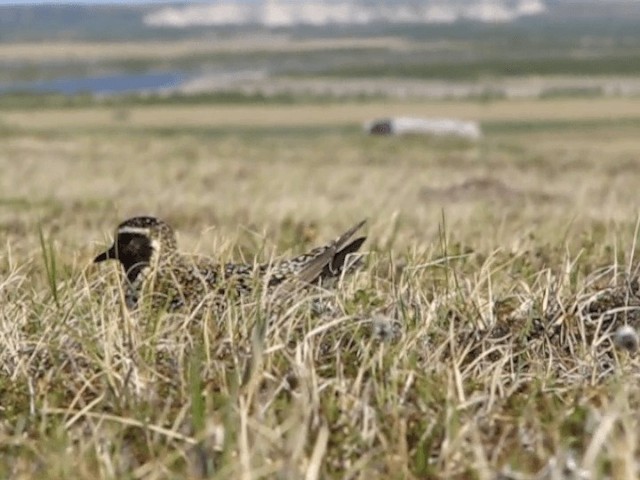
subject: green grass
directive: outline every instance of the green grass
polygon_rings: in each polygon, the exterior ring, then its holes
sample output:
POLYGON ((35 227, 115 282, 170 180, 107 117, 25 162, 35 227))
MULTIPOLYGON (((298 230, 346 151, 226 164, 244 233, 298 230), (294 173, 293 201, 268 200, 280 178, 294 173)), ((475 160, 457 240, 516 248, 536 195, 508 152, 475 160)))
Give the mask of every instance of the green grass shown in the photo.
POLYGON ((313 103, 320 103, 327 98, 306 98, 285 94, 270 96, 259 94, 245 94, 238 92, 225 92, 187 95, 178 93, 169 95, 152 94, 144 97, 137 95, 116 95, 111 97, 97 98, 89 94, 66 95, 51 93, 34 94, 17 92, 8 94, 0 95, 0 104, 4 109, 13 110, 57 108, 76 108, 96 106, 109 107, 113 108, 152 105, 182 105, 221 104, 247 104, 266 103, 270 104, 313 103))
POLYGON ((555 134, 565 131, 571 133, 579 132, 587 134, 589 131, 598 132, 607 129, 611 129, 634 128, 640 125, 640 118, 609 118, 605 119, 584 119, 562 120, 551 120, 545 119, 536 121, 534 120, 486 121, 482 123, 483 132, 490 134, 504 134, 533 133, 531 132, 542 133, 547 132, 555 134))
POLYGON ((486 137, 478 143, 422 138, 371 138, 353 130, 315 128, 283 129, 62 129, 43 132, 25 127, 4 137, 0 145, 0 231, 4 245, 0 258, 0 478, 454 478, 528 478, 546 471, 558 476, 568 467, 594 478, 636 478, 640 472, 638 354, 613 349, 611 334, 626 321, 638 329, 638 315, 610 312, 639 299, 625 287, 625 274, 635 272, 640 172, 636 123, 601 121, 556 124, 553 100, 547 100, 549 118, 511 128, 507 119, 486 125, 486 137), (315 314, 308 300, 319 292, 295 295, 284 305, 254 297, 206 321, 188 316, 127 312, 122 302, 117 266, 90 264, 122 219, 137 214, 157 214, 176 227, 181 250, 228 260, 263 261, 320 245, 364 217, 368 218, 365 267, 324 297, 331 309, 315 314), (616 299, 605 287, 627 295, 616 299))
MULTIPOLYGON (((635 52, 629 55, 606 55, 587 58, 578 58, 568 55, 538 58, 528 55, 521 58, 503 55, 499 58, 484 58, 462 61, 423 60, 418 62, 408 60, 395 62, 381 60, 360 64, 352 62, 347 65, 315 71, 312 75, 334 76, 347 78, 360 77, 373 78, 380 77, 465 80, 471 81, 494 78, 541 75, 585 75, 590 76, 613 75, 638 75, 640 68, 635 60, 637 56, 635 52)), ((298 72, 290 72, 293 76, 298 72)))

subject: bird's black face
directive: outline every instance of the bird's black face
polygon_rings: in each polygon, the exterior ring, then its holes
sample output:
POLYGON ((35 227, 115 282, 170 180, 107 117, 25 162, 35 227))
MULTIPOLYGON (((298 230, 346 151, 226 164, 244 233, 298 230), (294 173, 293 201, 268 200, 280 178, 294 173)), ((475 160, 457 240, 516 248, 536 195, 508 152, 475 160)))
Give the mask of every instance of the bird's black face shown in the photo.
POLYGON ((120 232, 117 236, 116 240, 110 249, 100 254, 94 259, 94 263, 99 263, 110 259, 118 260, 122 265, 130 281, 136 278, 142 268, 149 265, 153 252, 153 247, 150 239, 147 235, 140 233, 124 232, 120 232))

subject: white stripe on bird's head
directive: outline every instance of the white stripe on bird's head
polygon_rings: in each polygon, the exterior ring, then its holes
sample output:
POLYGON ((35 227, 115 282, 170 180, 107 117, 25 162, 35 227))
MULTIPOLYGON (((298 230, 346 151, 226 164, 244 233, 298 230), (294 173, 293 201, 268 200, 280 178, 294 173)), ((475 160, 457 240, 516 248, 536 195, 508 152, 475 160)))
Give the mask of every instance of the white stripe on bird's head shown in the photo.
POLYGON ((141 235, 150 236, 150 230, 149 228, 139 227, 127 226, 123 226, 118 229, 118 234, 137 234, 141 235))

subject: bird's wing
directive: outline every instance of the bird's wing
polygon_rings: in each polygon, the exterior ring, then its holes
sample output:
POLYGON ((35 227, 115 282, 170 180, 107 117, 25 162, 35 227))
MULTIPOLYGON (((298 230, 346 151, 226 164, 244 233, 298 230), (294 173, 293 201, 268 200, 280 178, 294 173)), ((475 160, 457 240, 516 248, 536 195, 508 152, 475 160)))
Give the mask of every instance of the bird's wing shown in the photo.
POLYGON ((361 237, 349 243, 350 238, 367 222, 363 220, 355 225, 331 243, 315 249, 274 266, 270 273, 270 285, 276 285, 286 282, 293 282, 312 283, 326 276, 333 276, 340 273, 348 254, 356 251, 367 237, 361 237))

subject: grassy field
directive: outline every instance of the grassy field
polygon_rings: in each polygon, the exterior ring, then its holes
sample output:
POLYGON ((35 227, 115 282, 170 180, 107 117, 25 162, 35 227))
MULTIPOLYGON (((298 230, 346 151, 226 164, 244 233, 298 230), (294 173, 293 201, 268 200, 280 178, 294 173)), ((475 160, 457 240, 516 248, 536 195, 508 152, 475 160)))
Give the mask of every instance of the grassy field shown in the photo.
POLYGON ((0 336, 0 478, 452 478, 507 479, 540 478, 637 478, 640 474, 640 367, 636 344, 613 349, 620 325, 639 326, 635 253, 640 199, 640 110, 635 99, 550 99, 542 101, 473 103, 187 106, 22 110, 0 111, 0 336), (330 240, 360 219, 367 218, 366 266, 333 293, 319 292, 332 308, 314 314, 304 296, 277 313, 267 301, 233 308, 205 323, 187 317, 126 312, 119 291, 120 273, 115 265, 92 265, 91 258, 104 249, 119 221, 136 214, 157 214, 176 228, 181 249, 227 261, 278 258, 330 240), (361 121, 383 114, 454 116, 480 120, 487 135, 477 143, 443 139, 366 137, 360 130, 361 121))
POLYGON ((178 57, 187 57, 200 54, 274 52, 307 52, 328 50, 359 49, 368 50, 372 49, 423 50, 433 49, 433 45, 418 45, 398 37, 297 39, 294 43, 287 35, 268 34, 264 33, 241 38, 226 39, 222 38, 171 41, 91 42, 58 42, 8 43, 0 44, 0 60, 36 62, 40 61, 89 60, 138 60, 163 59, 178 57))
POLYGON ((29 101, 29 108, 10 107, 0 114, 0 126, 7 130, 74 131, 80 130, 126 132, 149 129, 163 129, 174 132, 189 131, 219 131, 233 133, 239 129, 260 132, 283 130, 287 131, 329 129, 341 132, 345 129, 359 130, 364 122, 376 118, 394 116, 450 117, 478 121, 491 126, 501 125, 508 129, 522 125, 542 127, 553 131, 558 127, 594 124, 617 127, 621 122, 633 123, 640 120, 640 98, 609 97, 605 98, 563 98, 542 100, 444 101, 423 102, 382 100, 367 102, 352 101, 305 104, 295 102, 291 104, 274 103, 269 105, 243 104, 219 104, 215 103, 199 105, 186 104, 146 105, 91 105, 76 107, 34 109, 34 104, 29 101))

